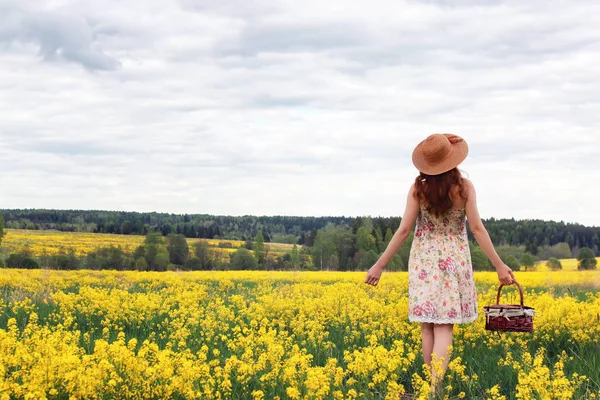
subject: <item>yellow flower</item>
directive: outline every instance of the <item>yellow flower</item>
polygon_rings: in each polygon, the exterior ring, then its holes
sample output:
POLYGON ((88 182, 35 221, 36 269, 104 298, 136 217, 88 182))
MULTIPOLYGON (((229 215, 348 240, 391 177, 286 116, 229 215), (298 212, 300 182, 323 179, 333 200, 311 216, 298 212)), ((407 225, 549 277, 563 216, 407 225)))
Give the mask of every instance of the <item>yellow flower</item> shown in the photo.
POLYGON ((286 390, 286 394, 292 399, 299 399, 301 394, 297 388, 293 387, 288 387, 286 390))
MULTIPOLYGON (((100 397, 147 398, 196 398, 217 399, 274 397, 273 388, 284 388, 276 395, 289 399, 368 398, 375 390, 388 400, 402 399, 406 392, 425 400, 430 392, 432 375, 428 367, 419 365, 421 340, 419 326, 406 321, 408 281, 407 272, 389 273, 386 284, 375 290, 361 286, 362 272, 210 271, 178 272, 100 271, 57 271, 4 269, 0 275, 0 310, 8 311, 0 334, 0 399, 63 396, 71 400, 100 397), (397 382, 407 382, 407 388, 397 382)), ((460 391, 458 399, 483 391, 487 399, 504 400, 503 392, 518 398, 565 399, 580 397, 599 398, 588 377, 595 372, 580 362, 579 348, 593 350, 600 332, 596 319, 600 311, 600 294, 589 284, 600 279, 600 270, 574 274, 570 272, 529 272, 518 277, 526 290, 526 303, 536 308, 535 331, 532 335, 504 335, 501 340, 483 329, 483 323, 456 326, 453 351, 444 383, 448 391, 460 391), (517 386, 509 387, 499 381, 501 374, 478 377, 462 358, 484 356, 504 354, 502 358, 485 361, 517 377, 517 386), (586 295, 558 295, 558 288, 566 288, 586 295), (543 343, 554 341, 565 349, 545 349, 543 343)), ((480 313, 484 304, 495 302, 497 279, 496 273, 476 272, 480 313)), ((503 301, 515 302, 514 290, 503 296, 503 301)), ((440 362, 434 361, 434 370, 439 375, 440 362)))

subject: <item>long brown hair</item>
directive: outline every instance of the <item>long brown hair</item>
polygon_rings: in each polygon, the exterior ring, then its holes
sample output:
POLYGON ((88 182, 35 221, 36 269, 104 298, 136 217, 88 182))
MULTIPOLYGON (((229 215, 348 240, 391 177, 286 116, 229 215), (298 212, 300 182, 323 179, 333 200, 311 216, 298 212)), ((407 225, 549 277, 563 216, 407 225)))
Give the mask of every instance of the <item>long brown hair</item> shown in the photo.
POLYGON ((457 168, 438 175, 429 175, 422 173, 415 179, 415 196, 420 203, 424 205, 427 211, 438 217, 444 214, 452 207, 451 190, 456 184, 459 188, 458 192, 462 199, 466 198, 464 192, 463 179, 461 173, 457 168))

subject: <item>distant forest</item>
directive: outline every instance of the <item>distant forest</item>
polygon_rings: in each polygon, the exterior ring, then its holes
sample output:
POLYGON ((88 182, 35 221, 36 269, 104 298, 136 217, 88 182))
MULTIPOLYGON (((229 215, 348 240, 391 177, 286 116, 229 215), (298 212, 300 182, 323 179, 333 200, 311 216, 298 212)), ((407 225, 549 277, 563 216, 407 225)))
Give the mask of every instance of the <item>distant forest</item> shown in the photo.
MULTIPOLYGON (((364 223, 365 217, 346 217, 342 216, 316 217, 288 216, 220 216, 204 214, 179 214, 148 212, 148 213, 112 211, 104 211, 25 209, 27 210, 0 210, 0 214, 4 214, 6 228, 21 229, 52 229, 64 231, 145 235, 152 231, 159 231, 165 236, 172 234, 181 234, 188 238, 212 238, 247 240, 253 239, 260 231, 266 242, 295 243, 302 245, 313 246, 318 231, 330 224, 348 229, 354 234, 364 223)), ((567 243, 571 249, 590 247, 597 255, 600 244, 600 227, 590 227, 579 224, 529 219, 523 220, 490 218, 483 221, 495 245, 500 246, 525 246, 525 251, 535 255, 541 247, 552 246, 561 243, 567 243)), ((398 217, 366 217, 371 219, 373 232, 386 232, 389 227, 394 233, 402 220, 398 217)), ((469 229, 470 241, 474 239, 469 229)))

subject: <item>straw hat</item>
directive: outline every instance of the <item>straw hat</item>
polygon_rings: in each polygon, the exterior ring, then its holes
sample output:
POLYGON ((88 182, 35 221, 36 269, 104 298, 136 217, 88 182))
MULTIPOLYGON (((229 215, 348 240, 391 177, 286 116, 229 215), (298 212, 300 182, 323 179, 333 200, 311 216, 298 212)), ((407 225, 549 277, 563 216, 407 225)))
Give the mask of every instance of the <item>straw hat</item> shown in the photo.
POLYGON ((465 140, 456 135, 450 134, 432 134, 416 146, 412 155, 412 161, 416 168, 421 172, 428 175, 437 175, 451 170, 460 164, 466 157, 468 153, 468 146, 465 140))

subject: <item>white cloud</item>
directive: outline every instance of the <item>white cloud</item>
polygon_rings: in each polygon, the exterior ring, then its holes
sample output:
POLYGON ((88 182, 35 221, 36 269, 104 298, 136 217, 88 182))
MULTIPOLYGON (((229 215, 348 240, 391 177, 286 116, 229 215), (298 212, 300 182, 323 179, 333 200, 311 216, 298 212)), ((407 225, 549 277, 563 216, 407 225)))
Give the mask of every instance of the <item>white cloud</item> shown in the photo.
POLYGON ((596 1, 567 2, 467 1, 403 1, 379 0, 369 3, 339 1, 301 2, 281 1, 84 2, 71 1, 6 3, 0 6, 0 109, 0 155, 2 207, 110 209, 224 214, 351 215, 402 215, 407 188, 417 174, 409 159, 414 146, 431 132, 454 132, 466 138, 472 149, 463 167, 477 186, 482 217, 544 218, 600 225, 600 215, 593 210, 600 191, 592 184, 599 179, 595 149, 600 148, 600 97, 595 78, 600 58, 600 30, 593 18, 600 10, 596 1))
POLYGON ((94 39, 92 29, 84 18, 73 14, 56 11, 34 11, 4 6, 0 9, 0 43, 33 43, 38 46, 39 55, 46 61, 52 61, 61 60, 78 63, 91 70, 112 70, 118 67, 118 61, 106 55, 94 45, 94 39))

